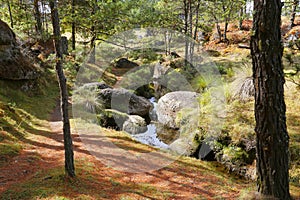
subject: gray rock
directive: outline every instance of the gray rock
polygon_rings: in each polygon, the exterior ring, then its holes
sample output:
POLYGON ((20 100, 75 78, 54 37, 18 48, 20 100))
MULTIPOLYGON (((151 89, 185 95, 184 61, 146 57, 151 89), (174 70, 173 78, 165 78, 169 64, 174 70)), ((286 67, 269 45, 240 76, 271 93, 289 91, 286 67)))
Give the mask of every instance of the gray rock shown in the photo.
POLYGON ((99 89, 99 90, 103 89, 112 88, 104 82, 103 81, 101 82, 95 82, 84 84, 82 87, 85 89, 99 89))
POLYGON ((144 119, 144 118, 141 117, 137 115, 129 115, 129 118, 124 122, 123 127, 123 131, 125 131, 131 134, 137 134, 142 133, 147 131, 147 125, 144 119))
POLYGON ((169 148, 173 151, 181 155, 190 156, 194 154, 199 146, 200 145, 198 141, 196 141, 194 135, 198 133, 191 133, 190 136, 186 137, 181 137, 179 138, 169 145, 169 148))
POLYGON ((30 59, 22 54, 20 49, 17 43, 15 34, 6 23, 1 20, 0 21, 0 79, 23 80, 34 79, 39 78, 38 67, 34 65, 30 59))
POLYGON ((176 121, 178 113, 183 109, 188 108, 194 109, 198 109, 199 104, 197 99, 200 95, 194 92, 184 91, 175 91, 177 92, 172 92, 165 95, 159 99, 156 110, 157 110, 157 113, 158 121, 164 125, 175 129, 179 128, 179 124, 176 121))
POLYGON ((125 121, 129 119, 129 115, 128 115, 125 113, 120 112, 116 110, 110 109, 103 109, 105 110, 101 110, 97 115, 98 122, 100 126, 108 128, 112 128, 118 130, 122 130, 123 125, 125 121))
POLYGON ((124 58, 120 58, 116 63, 116 68, 133 68, 139 66, 137 63, 127 60, 129 59, 124 58))
POLYGON ((110 108, 129 114, 134 115, 145 116, 149 114, 149 112, 153 107, 153 106, 149 100, 143 97, 139 96, 136 95, 129 91, 125 89, 114 89, 108 88, 100 91, 98 95, 102 102, 105 108, 111 109, 110 108))

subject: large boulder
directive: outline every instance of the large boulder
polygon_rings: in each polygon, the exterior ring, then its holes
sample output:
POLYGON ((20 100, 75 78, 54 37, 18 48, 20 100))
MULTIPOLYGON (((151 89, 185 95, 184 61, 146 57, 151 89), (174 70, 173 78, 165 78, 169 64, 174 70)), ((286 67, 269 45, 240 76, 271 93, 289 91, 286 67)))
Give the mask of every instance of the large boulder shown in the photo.
POLYGON ((133 68, 138 66, 138 64, 134 62, 127 60, 129 59, 124 58, 120 58, 116 63, 116 68, 133 68))
POLYGON ((129 117, 130 116, 125 113, 120 112, 116 110, 110 109, 106 109, 102 110, 97 114, 98 124, 103 127, 110 128, 112 128, 116 130, 122 130, 123 125, 126 120, 128 120, 129 117))
POLYGON ((143 133, 147 131, 147 125, 144 118, 141 117, 137 115, 129 115, 129 118, 124 122, 123 127, 123 131, 125 131, 131 134, 136 134, 143 133))
POLYGON ((199 143, 191 138, 179 138, 172 143, 169 146, 170 149, 178 154, 188 156, 192 156, 196 151, 199 146, 199 143))
POLYGON ((175 91, 177 92, 172 92, 165 95, 159 99, 156 110, 157 110, 157 117, 159 122, 166 126, 172 128, 177 129, 179 128, 179 124, 177 122, 177 116, 179 112, 183 109, 198 109, 199 104, 197 99, 199 96, 199 94, 194 92, 184 91, 175 91))
POLYGON ((139 96, 136 95, 128 90, 124 89, 117 89, 107 88, 107 89, 100 90, 98 95, 104 106, 104 107, 109 109, 111 108, 119 111, 122 112, 133 115, 146 116, 150 113, 149 112, 153 107, 153 106, 149 100, 143 97, 139 96))
POLYGON ((0 78, 2 79, 21 80, 36 79, 39 75, 37 67, 32 64, 32 61, 22 54, 18 44, 17 45, 16 37, 14 33, 6 23, 0 20, 0 78))

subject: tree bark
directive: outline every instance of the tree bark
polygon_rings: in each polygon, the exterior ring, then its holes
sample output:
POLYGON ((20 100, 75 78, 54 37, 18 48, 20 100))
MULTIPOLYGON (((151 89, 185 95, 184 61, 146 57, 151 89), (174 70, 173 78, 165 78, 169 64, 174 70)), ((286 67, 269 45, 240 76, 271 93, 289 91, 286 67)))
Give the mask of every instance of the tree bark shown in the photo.
POLYGON ((74 177, 75 175, 74 159, 73 146, 71 135, 69 118, 68 113, 68 96, 66 80, 62 67, 63 56, 62 51, 61 36, 60 31, 59 18, 57 4, 56 0, 50 0, 51 17, 52 19, 54 39, 55 40, 56 60, 56 70, 59 82, 61 97, 61 104, 63 119, 63 134, 64 138, 65 160, 65 170, 67 174, 71 177, 74 177))
MULTIPOLYGON (((225 17, 225 21, 224 32, 223 36, 224 38, 224 42, 227 42, 227 33, 228 27, 229 17, 225 17)), ((225 12, 226 14, 226 10, 229 8, 225 6, 223 1, 223 6, 222 6, 224 14, 225 12)))
POLYGON ((243 30, 243 25, 242 27, 243 22, 244 18, 243 20, 244 16, 243 18, 244 14, 244 7, 242 7, 241 9, 240 7, 239 14, 239 30, 243 30))
POLYGON ((263 198, 272 199, 288 200, 291 199, 289 192, 289 176, 288 172, 289 166, 289 152, 288 148, 289 142, 289 138, 286 125, 286 108, 284 98, 284 78, 282 62, 283 47, 281 41, 281 32, 280 28, 281 22, 281 13, 282 5, 280 0, 255 0, 254 5, 253 34, 251 38, 251 52, 253 64, 253 74, 255 89, 255 113, 256 125, 255 130, 256 134, 257 166, 256 165, 258 178, 257 183, 259 192, 263 198))
POLYGON ((42 34, 43 30, 42 29, 42 25, 41 14, 39 8, 39 0, 34 0, 34 10, 36 22, 36 30, 38 34, 42 34))
POLYGON ((9 13, 10 19, 11 28, 15 27, 14 26, 13 18, 10 4, 9 0, 7 0, 7 4, 9 13))
POLYGON ((185 67, 187 67, 192 60, 193 49, 193 45, 191 41, 191 39, 193 36, 193 16, 192 5, 192 1, 190 0, 184 0, 184 5, 185 23, 185 29, 184 31, 186 36, 185 43, 185 67))
POLYGON ((295 18, 297 10, 298 4, 299 4, 299 0, 294 0, 293 2, 291 15, 290 24, 291 22, 290 27, 291 30, 295 25, 295 18))
MULTIPOLYGON (((96 29, 95 25, 94 24, 96 23, 93 23, 92 27, 91 25, 91 30, 92 38, 90 44, 90 50, 91 50, 90 52, 89 63, 95 64, 96 58, 96 48, 95 44, 97 36, 96 29)), ((94 0, 94 2, 92 10, 92 16, 95 15, 96 11, 98 7, 97 6, 97 0, 94 0)))
POLYGON ((76 48, 76 35, 75 37, 76 33, 76 29, 75 16, 75 0, 72 0, 72 49, 75 50, 76 48))
POLYGON ((188 44, 188 37, 187 39, 188 31, 188 16, 189 18, 188 9, 188 0, 184 0, 183 2, 184 8, 184 32, 186 37, 185 40, 185 66, 189 65, 188 64, 188 55, 189 57, 188 53, 189 49, 188 44))
POLYGON ((193 38, 196 42, 197 38, 198 30, 199 14, 199 10, 201 2, 201 0, 198 0, 197 3, 197 4, 195 12, 195 18, 196 16, 195 22, 195 26, 193 38))

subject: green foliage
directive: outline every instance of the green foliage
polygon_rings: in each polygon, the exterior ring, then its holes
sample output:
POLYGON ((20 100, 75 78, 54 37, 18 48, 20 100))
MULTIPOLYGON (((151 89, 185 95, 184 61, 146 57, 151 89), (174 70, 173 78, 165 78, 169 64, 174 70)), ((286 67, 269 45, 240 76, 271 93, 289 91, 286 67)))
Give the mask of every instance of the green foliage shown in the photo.
POLYGON ((157 53, 156 53, 154 49, 137 49, 139 50, 135 50, 127 52, 126 56, 132 60, 142 60, 143 65, 144 64, 151 63, 151 62, 159 60, 161 57, 161 55, 157 53))
POLYGON ((18 155, 22 148, 20 144, 16 143, 18 144, 12 143, 0 143, 0 163, 7 160, 6 159, 6 158, 13 157, 17 155, 18 155))
POLYGON ((252 74, 252 67, 250 63, 245 63, 239 68, 235 69, 235 74, 233 78, 234 80, 231 84, 231 88, 233 96, 234 97, 239 99, 243 101, 246 101, 254 97, 254 84, 252 74))
POLYGON ((72 97, 74 102, 76 102, 76 105, 80 107, 82 107, 87 111, 92 113, 96 113, 102 110, 103 108, 102 104, 101 99, 99 99, 97 91, 97 88, 91 88, 81 87, 76 90, 73 93, 72 97))
MULTIPOLYGON (((56 104, 57 99, 59 95, 58 85, 55 81, 55 76, 48 72, 42 75, 45 76, 32 82, 28 81, 18 81, 0 80, 0 88, 1 86, 0 95, 0 164, 11 157, 18 155, 23 146, 23 143, 28 135, 36 132, 40 124, 42 124, 44 120, 48 119, 51 112, 56 104), (34 89, 26 92, 22 91, 21 87, 27 84, 33 84, 34 89)), ((42 129, 37 131, 42 132, 42 129)))
POLYGON ((236 161, 246 160, 249 156, 247 152, 240 147, 229 145, 231 146, 225 147, 224 147, 222 151, 224 161, 225 160, 227 160, 231 162, 238 162, 236 161))

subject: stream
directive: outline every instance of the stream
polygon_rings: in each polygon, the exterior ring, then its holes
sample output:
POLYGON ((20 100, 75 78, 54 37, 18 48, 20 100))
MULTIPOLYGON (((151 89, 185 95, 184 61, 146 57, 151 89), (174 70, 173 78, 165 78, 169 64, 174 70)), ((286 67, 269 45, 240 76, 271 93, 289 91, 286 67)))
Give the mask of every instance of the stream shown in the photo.
POLYGON ((165 143, 158 138, 156 126, 155 124, 149 123, 151 124, 147 125, 148 130, 144 133, 136 134, 137 135, 132 135, 133 138, 142 143, 145 144, 160 148, 164 149, 168 149, 169 147, 169 145, 165 143))
POLYGON ((156 112, 156 108, 157 104, 156 99, 153 97, 149 99, 152 104, 153 104, 153 108, 150 112, 149 114, 151 119, 151 123, 146 127, 148 128, 146 132, 138 134, 132 135, 133 138, 138 141, 144 144, 150 145, 156 147, 163 149, 169 149, 169 144, 175 139, 167 139, 167 138, 163 136, 167 134, 161 134, 157 132, 166 132, 170 131, 175 132, 175 130, 167 130, 166 128, 162 128, 162 124, 160 128, 156 127, 159 126, 159 123, 155 120, 157 120, 156 112))

